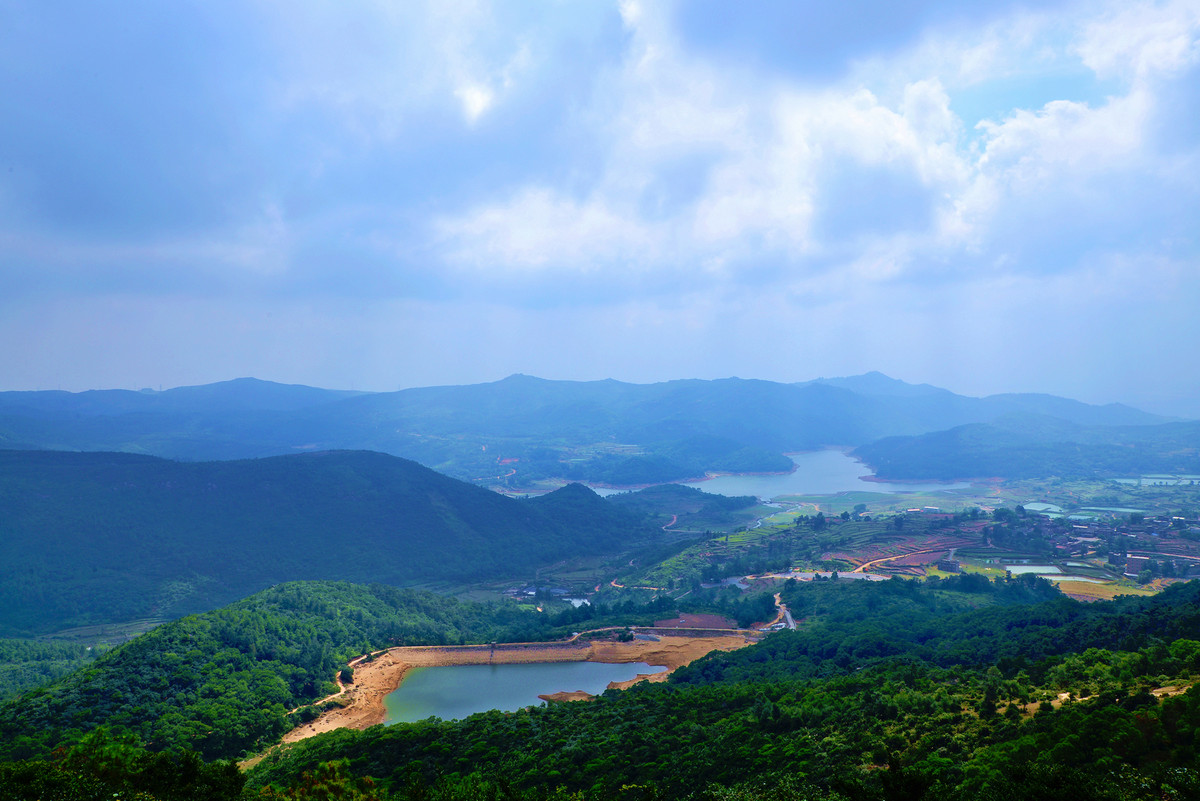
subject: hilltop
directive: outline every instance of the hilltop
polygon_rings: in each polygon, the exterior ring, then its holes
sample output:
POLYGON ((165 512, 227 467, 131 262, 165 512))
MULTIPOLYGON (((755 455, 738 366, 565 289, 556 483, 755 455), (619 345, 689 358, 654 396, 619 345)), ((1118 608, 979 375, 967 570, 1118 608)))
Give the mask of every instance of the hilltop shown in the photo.
POLYGON ((168 618, 225 604, 285 580, 328 579, 401 584, 420 582, 529 575, 539 566, 573 556, 618 552, 654 541, 661 533, 577 485, 531 500, 512 499, 450 478, 408 460, 372 452, 329 452, 235 461, 186 463, 133 454, 3 450, 0 454, 0 508, 5 509, 0 540, 0 635, 39 633, 65 627, 150 617, 168 618))

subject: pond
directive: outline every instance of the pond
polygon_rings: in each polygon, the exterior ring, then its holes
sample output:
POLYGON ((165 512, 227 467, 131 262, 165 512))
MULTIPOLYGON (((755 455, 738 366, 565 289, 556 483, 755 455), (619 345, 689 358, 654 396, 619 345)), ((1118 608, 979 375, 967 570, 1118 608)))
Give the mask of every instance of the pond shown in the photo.
POLYGON ((596 695, 603 692, 610 682, 631 680, 638 675, 664 672, 666 668, 640 663, 557 662, 545 663, 498 664, 415 668, 406 673, 400 687, 385 698, 385 724, 420 721, 433 716, 446 720, 461 719, 473 714, 490 710, 512 711, 544 703, 537 695, 580 690, 596 695))

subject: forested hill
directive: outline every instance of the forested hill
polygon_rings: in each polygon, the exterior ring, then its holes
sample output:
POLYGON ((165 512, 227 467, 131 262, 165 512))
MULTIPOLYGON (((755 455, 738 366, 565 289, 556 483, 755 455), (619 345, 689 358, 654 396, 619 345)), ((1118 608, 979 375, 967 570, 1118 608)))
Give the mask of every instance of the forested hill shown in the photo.
POLYGON ((403 456, 462 479, 522 488, 546 477, 624 485, 655 483, 702 475, 706 472, 786 472, 792 464, 782 453, 823 447, 863 445, 883 437, 917 435, 971 423, 987 423, 1009 414, 1040 414, 1077 425, 1149 425, 1164 419, 1119 405, 1095 406, 1045 395, 1000 395, 975 399, 925 385, 916 386, 877 374, 793 384, 733 378, 709 381, 683 380, 641 385, 612 381, 552 381, 520 375, 487 384, 409 389, 384 393, 343 393, 246 379, 161 392, 0 392, 0 443, 10 447, 127 451, 184 459, 231 459, 294 453, 298 449, 367 449, 403 456))
POLYGON ((1197 797, 1196 736, 1200 729, 1200 689, 1187 690, 1200 676, 1200 584, 1174 587, 1155 598, 1129 598, 1089 605, 1058 597, 1045 581, 1031 577, 994 583, 976 577, 931 584, 904 581, 797 583, 783 590, 785 598, 805 617, 801 627, 732 653, 714 653, 677 673, 669 683, 641 686, 588 703, 478 715, 458 722, 431 721, 322 735, 271 756, 251 774, 251 784, 297 785, 323 762, 341 759, 344 785, 370 775, 392 791, 383 798, 418 799, 437 786, 447 799, 481 798, 489 788, 507 798, 540 799, 564 789, 590 801, 613 798, 772 801, 797 798, 856 801, 1079 798, 1124 801, 1197 797))
MULTIPOLYGON (((935 582, 790 582, 782 596, 801 617, 801 626, 735 652, 711 654, 664 683, 644 685, 588 702, 324 734, 275 752, 251 772, 250 798, 269 782, 268 799, 369 798, 384 801, 506 799, 690 799, 694 801, 779 801, 796 798, 854 801, 1078 798, 1133 801, 1196 797, 1200 784, 1196 763, 1200 704, 1200 582, 1172 587, 1159 595, 1085 605, 1059 596, 1049 582, 1030 576, 994 582, 971 575, 935 582)), ((331 689, 326 681, 354 654, 385 644, 543 637, 550 617, 503 605, 470 604, 415 591, 326 583, 282 584, 222 610, 170 623, 100 658, 92 666, 0 707, 0 778, 82 770, 102 781, 146 784, 152 777, 127 773, 152 759, 126 748, 120 764, 36 761, 4 764, 3 759, 53 760, 62 745, 107 726, 91 747, 131 736, 153 751, 194 750, 208 760, 260 747, 316 711, 302 706, 331 689)))
POLYGON ((40 755, 101 725, 119 728, 156 745, 156 750, 187 748, 208 757, 235 757, 245 749, 274 740, 307 716, 287 713, 336 690, 332 679, 351 657, 391 645, 465 643, 534 639, 545 634, 545 618, 510 604, 478 604, 420 591, 329 582, 295 582, 282 584, 221 609, 165 624, 96 660, 85 669, 0 706, 0 758, 40 755))
POLYGON ((407 460, 371 452, 329 452, 243 461, 183 463, 132 454, 2 451, 0 463, 0 634, 24 634, 89 623, 173 616, 223 605, 284 580, 331 579, 398 584, 420 580, 528 575, 534 567, 573 555, 610 553, 658 536, 658 532, 582 487, 567 488, 535 500, 515 500, 454 480, 407 460))
POLYGON ((192 749, 208 759, 236 757, 269 744, 296 725, 312 720, 321 711, 308 705, 336 691, 333 679, 351 658, 394 646, 478 644, 492 642, 530 642, 564 639, 584 621, 599 627, 624 624, 647 624, 675 607, 665 598, 643 605, 627 602, 611 608, 600 603, 546 613, 510 602, 469 602, 426 591, 375 585, 309 581, 283 583, 220 609, 166 623, 101 656, 82 669, 0 705, 0 760, 44 755, 102 726, 135 736, 155 750, 192 749))
POLYGON ((990 424, 977 423, 917 436, 891 437, 857 448, 853 454, 870 465, 881 479, 957 479, 973 477, 1030 478, 1047 477, 1082 478, 1155 474, 1200 474, 1200 422, 1182 422, 1143 426, 1084 426, 1041 415, 1011 415, 990 424))

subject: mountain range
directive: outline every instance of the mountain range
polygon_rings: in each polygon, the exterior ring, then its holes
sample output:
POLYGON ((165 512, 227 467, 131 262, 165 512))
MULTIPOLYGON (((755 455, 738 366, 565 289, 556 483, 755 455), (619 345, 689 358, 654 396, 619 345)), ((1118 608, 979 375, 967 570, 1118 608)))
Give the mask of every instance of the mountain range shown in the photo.
MULTIPOLYGON (((919 437, 961 426, 1007 424, 1006 429, 977 429, 984 438, 1011 438, 1015 421, 1051 420, 1083 430, 1120 425, 1137 440, 1170 420, 1119 404, 1096 406, 1050 395, 1006 394, 973 399, 925 384, 914 385, 873 372, 864 375, 788 384, 746 379, 684 380, 642 385, 613 381, 552 381, 521 375, 486 384, 420 388, 383 393, 351 392, 273 383, 250 378, 163 391, 0 392, 0 446, 9 448, 131 452, 182 460, 230 460, 338 449, 377 451, 412 459, 454 477, 492 487, 527 489, 549 478, 626 485, 659 483, 716 472, 782 472, 791 468, 785 453, 832 446, 861 447, 889 437, 919 437)), ((924 467, 924 457, 898 469, 906 477, 944 477, 945 469, 924 467)), ((1021 448, 1039 442, 1036 427, 1022 432, 1021 448)), ((886 460, 906 459, 905 450, 892 446, 886 460)), ((860 453, 870 464, 883 453, 864 448, 860 453)))

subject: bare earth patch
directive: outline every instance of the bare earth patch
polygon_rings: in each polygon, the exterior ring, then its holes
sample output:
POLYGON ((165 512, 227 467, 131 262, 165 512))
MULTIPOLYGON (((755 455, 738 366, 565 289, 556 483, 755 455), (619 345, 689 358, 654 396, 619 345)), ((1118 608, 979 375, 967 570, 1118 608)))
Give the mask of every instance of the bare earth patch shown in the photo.
POLYGON ((596 697, 584 691, 561 691, 556 693, 546 694, 540 694, 538 697, 546 701, 555 703, 593 700, 596 697))
POLYGON ((719 615, 690 613, 681 613, 676 617, 654 622, 656 628, 692 628, 725 629, 732 630, 738 628, 735 621, 719 615))

